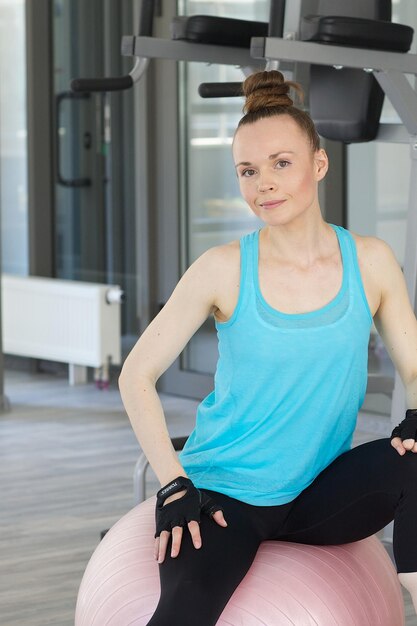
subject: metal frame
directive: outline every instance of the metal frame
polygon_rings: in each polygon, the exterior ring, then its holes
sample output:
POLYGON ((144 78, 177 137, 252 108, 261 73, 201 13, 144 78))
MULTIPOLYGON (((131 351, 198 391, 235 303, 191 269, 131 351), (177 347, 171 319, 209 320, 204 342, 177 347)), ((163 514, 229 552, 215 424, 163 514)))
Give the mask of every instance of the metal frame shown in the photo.
MULTIPOLYGON (((4 392, 4 361, 2 331, 2 301, 3 295, 1 287, 0 289, 0 414, 1 414, 10 410, 10 403, 8 398, 4 392)), ((1 243, 0 239, 0 275, 1 277, 2 266, 1 243)), ((1 224, 1 219, 0 220, 0 226, 1 224)), ((1 210, 1 204, 0 207, 1 210)), ((1 217, 1 211, 0 216, 1 217)))
POLYGON ((55 177, 53 152, 54 148, 53 138, 55 125, 50 122, 54 119, 53 100, 51 96, 52 84, 52 52, 53 46, 51 25, 52 11, 50 0, 40 0, 35 7, 33 2, 26 3, 26 33, 27 91, 28 159, 28 179, 29 273, 40 276, 53 276, 55 259, 53 242, 54 230, 54 185, 55 177))
POLYGON ((122 55, 133 56, 143 58, 166 59, 179 61, 202 62, 212 64, 234 65, 246 67, 261 68, 265 68, 265 60, 256 59, 252 57, 249 49, 187 42, 162 38, 138 36, 124 36, 122 39, 122 55))
POLYGON ((396 70, 402 73, 417 74, 417 55, 409 53, 404 53, 333 45, 314 42, 300 41, 276 37, 254 37, 251 41, 250 53, 255 59, 287 61, 308 63, 365 69, 371 68, 371 71, 379 71, 396 70), (331 62, 328 61, 331 56, 331 62))

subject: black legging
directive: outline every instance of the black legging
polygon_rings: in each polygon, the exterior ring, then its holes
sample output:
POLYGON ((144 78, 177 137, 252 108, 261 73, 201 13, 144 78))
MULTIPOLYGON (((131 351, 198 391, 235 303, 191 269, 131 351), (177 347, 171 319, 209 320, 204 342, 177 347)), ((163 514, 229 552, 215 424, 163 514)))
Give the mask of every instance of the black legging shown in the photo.
POLYGON ((360 540, 379 531, 394 519, 393 550, 398 572, 417 572, 417 454, 409 451, 402 456, 392 447, 387 437, 360 445, 342 454, 318 475, 311 485, 290 503, 276 506, 253 506, 214 491, 206 490, 223 509, 228 526, 222 527, 206 516, 202 515, 200 527, 202 546, 199 550, 194 547, 188 528, 184 528, 180 552, 176 558, 171 558, 171 535, 164 562, 159 566, 161 586, 161 596, 156 610, 148 625, 157 626, 210 626, 215 625, 230 597, 252 564, 261 541, 276 540, 321 545, 341 544, 360 540))

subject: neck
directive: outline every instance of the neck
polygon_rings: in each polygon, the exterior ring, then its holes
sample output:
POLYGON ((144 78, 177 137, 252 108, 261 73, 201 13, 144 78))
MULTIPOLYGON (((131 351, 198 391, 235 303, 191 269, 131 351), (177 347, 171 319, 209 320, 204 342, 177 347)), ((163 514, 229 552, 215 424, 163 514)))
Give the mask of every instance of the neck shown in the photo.
POLYGON ((320 259, 327 257, 334 252, 335 234, 332 228, 322 219, 321 215, 316 217, 301 218, 282 225, 266 225, 261 231, 260 235, 264 243, 266 256, 282 263, 286 263, 304 269, 311 267, 320 259))

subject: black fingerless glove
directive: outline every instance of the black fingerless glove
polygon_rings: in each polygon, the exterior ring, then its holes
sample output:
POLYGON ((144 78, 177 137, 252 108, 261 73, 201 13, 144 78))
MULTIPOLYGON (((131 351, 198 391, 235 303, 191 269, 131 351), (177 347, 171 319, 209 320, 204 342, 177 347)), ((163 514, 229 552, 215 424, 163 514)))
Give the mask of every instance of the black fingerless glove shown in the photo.
POLYGON ((395 437, 400 437, 402 441, 409 439, 417 440, 417 409, 408 409, 406 412, 406 416, 404 420, 397 426, 393 430, 391 434, 391 440, 395 437))
POLYGON ((206 494, 195 487, 191 480, 183 476, 179 476, 170 483, 160 489, 157 493, 157 499, 155 516, 156 520, 156 532, 154 536, 156 539, 164 529, 170 532, 176 526, 185 526, 191 521, 196 521, 200 524, 200 511, 212 517, 216 511, 223 510, 221 507, 215 504, 211 497, 206 494), (164 506, 165 499, 174 494, 185 489, 188 491, 181 497, 171 502, 164 506))

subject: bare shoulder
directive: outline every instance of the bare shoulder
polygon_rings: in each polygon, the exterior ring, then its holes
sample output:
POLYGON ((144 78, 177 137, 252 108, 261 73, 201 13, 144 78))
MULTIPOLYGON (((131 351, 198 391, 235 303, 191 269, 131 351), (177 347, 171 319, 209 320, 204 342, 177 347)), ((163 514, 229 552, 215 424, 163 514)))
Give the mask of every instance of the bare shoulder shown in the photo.
POLYGON ((240 240, 233 240, 233 241, 210 248, 199 258, 202 263, 202 272, 210 275, 210 280, 212 287, 212 293, 213 311, 216 317, 220 321, 224 321, 230 316, 238 296, 240 280, 240 240))
POLYGON ((223 278, 227 277, 230 271, 234 272, 236 264, 239 271, 240 259, 240 247, 239 240, 235 240, 228 243, 215 246, 210 248, 203 253, 200 258, 201 260, 214 275, 220 270, 223 274, 223 278))
POLYGON ((217 255, 230 258, 234 257, 239 256, 240 252, 240 243, 239 239, 237 239, 227 243, 216 246, 210 249, 215 252, 217 255))
POLYGON ((180 291, 185 293, 187 298, 191 294, 202 294, 204 298, 210 300, 215 311, 219 307, 219 302, 223 302, 224 294, 230 289, 232 282, 239 282, 240 265, 239 240, 224 244, 218 245, 207 249, 193 261, 180 280, 174 292, 180 291), (178 289, 183 286, 186 289, 178 289))
POLYGON ((402 271, 394 252, 389 244, 385 241, 377 237, 369 236, 362 236, 350 231, 356 243, 359 265, 368 299, 369 304, 373 314, 377 312, 386 296, 404 282, 402 271))
POLYGON ((395 255, 390 245, 385 241, 377 237, 371 236, 362 236, 349 230, 355 241, 359 260, 370 272, 378 274, 387 270, 393 265, 398 265, 395 255))

